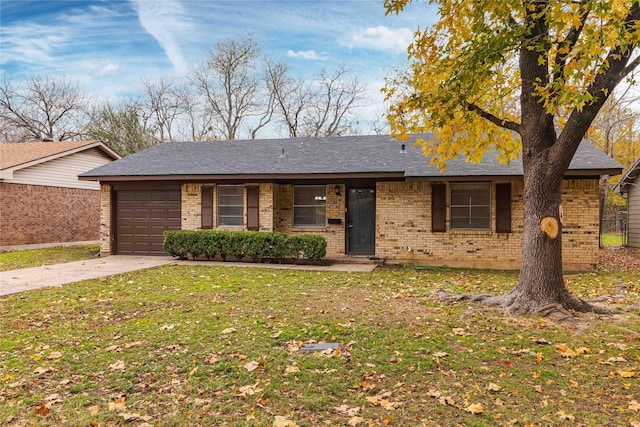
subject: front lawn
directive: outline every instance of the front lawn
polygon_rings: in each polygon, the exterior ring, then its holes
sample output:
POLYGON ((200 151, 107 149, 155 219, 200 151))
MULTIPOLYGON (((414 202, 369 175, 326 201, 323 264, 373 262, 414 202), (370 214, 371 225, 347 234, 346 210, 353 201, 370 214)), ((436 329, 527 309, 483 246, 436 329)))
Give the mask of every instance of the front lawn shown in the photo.
POLYGON ((96 244, 92 245, 73 245, 31 250, 14 251, 0 252, 0 272, 33 267, 90 259, 95 258, 100 251, 100 246, 96 244))
MULTIPOLYGON (((498 293, 509 289, 517 280, 516 273, 457 270, 379 269, 371 273, 331 273, 185 265, 165 267, 3 297, 0 308, 0 422, 8 425, 257 426, 484 426, 491 425, 544 426, 624 426, 640 424, 640 316, 633 310, 612 317, 580 316, 576 322, 555 323, 538 317, 513 317, 468 302, 444 303, 433 294, 439 287, 451 292, 498 293), (340 343, 338 351, 310 355, 296 350, 307 341, 340 343)), ((568 276, 568 287, 584 299, 615 295, 600 304, 620 309, 640 304, 638 271, 611 271, 568 276)))

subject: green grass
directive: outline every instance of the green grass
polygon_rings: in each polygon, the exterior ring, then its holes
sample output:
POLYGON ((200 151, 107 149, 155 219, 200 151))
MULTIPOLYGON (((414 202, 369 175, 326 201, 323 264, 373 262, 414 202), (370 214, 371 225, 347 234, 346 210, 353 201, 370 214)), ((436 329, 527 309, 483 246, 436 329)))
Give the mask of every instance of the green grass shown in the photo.
MULTIPOLYGON (((361 425, 389 425, 400 426, 583 425, 622 426, 640 420, 637 406, 640 370, 640 344, 637 311, 601 319, 583 314, 577 322, 557 324, 537 317, 513 317, 466 302, 443 303, 432 292, 440 287, 452 292, 505 292, 517 282, 517 273, 496 271, 380 269, 370 273, 329 273, 186 265, 165 267, 3 297, 0 307, 0 421, 9 425, 138 425, 144 423, 161 426, 273 426, 278 415, 300 426, 347 425, 362 419, 361 425), (309 340, 341 343, 341 351, 326 355, 299 353, 295 347, 309 340), (484 412, 474 415, 466 409, 480 403, 484 412), (564 343, 573 353, 561 355, 564 343)), ((629 297, 602 304, 618 309, 640 302, 637 272, 600 272, 567 277, 568 287, 583 299, 618 293, 614 286, 626 286, 629 297)))
POLYGON ((601 242, 602 246, 622 246, 623 242, 623 238, 621 234, 603 234, 601 237, 601 242))
POLYGON ((77 246, 63 246, 50 248, 31 250, 16 251, 0 252, 0 271, 8 271, 18 269, 76 261, 94 258, 100 250, 99 245, 79 245, 77 246))

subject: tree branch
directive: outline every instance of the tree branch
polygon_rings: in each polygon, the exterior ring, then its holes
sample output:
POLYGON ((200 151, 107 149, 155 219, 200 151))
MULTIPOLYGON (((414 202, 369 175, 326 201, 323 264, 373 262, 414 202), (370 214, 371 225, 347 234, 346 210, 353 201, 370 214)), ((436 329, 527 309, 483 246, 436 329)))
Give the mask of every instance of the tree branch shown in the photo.
POLYGON ((558 44, 558 49, 554 63, 557 69, 553 75, 553 81, 555 81, 562 77, 566 63, 567 58, 569 57, 569 53, 577 41, 583 29, 589 13, 589 9, 586 8, 587 0, 581 0, 580 7, 581 20, 579 28, 572 26, 565 39, 558 44), (560 50, 563 50, 566 49, 566 53, 560 53, 560 50))
POLYGON ((514 131, 520 134, 520 124, 515 122, 500 118, 484 110, 478 106, 469 102, 467 105, 468 110, 472 111, 476 113, 485 119, 489 121, 497 126, 514 131))

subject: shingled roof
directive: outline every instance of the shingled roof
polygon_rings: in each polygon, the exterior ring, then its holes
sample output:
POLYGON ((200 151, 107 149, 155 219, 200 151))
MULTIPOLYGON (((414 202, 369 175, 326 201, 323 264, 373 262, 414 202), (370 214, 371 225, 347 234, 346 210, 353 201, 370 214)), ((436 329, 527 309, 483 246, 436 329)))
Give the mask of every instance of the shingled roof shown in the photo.
POLYGON ((40 163, 94 147, 98 147, 114 159, 118 159, 120 156, 98 140, 87 140, 89 141, 33 142, 11 143, 0 143, 0 170, 40 163))
POLYGON ((613 188, 613 192, 620 193, 625 193, 629 192, 629 188, 634 182, 639 175, 640 177, 640 156, 628 169, 618 182, 613 188))
MULTIPOLYGON (((444 172, 429 164, 428 160, 412 142, 407 143, 403 153, 401 143, 386 136, 369 136, 221 141, 213 142, 175 142, 161 144, 82 174, 81 179, 117 180, 178 179, 222 179, 257 178, 262 179, 340 177, 380 177, 395 178, 418 177, 494 177, 523 175, 521 160, 512 161, 510 166, 498 163, 495 154, 487 153, 479 164, 465 162, 462 158, 451 160, 444 172)), ((620 165, 584 140, 570 165, 567 175, 585 176, 614 175, 621 173, 620 165)))

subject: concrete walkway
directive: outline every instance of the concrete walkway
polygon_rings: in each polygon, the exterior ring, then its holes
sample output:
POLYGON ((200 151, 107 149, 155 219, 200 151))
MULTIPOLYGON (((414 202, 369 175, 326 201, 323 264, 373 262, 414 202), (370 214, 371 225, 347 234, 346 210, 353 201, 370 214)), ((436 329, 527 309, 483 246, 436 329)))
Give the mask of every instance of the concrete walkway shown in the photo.
POLYGON ((279 264, 244 263, 234 262, 180 261, 168 256, 136 256, 114 255, 106 257, 54 265, 0 272, 0 296, 51 286, 59 286, 84 280, 98 278, 170 264, 175 265, 196 265, 234 267, 252 267, 295 270, 365 272, 374 270, 377 265, 369 264, 334 264, 326 266, 279 264))

